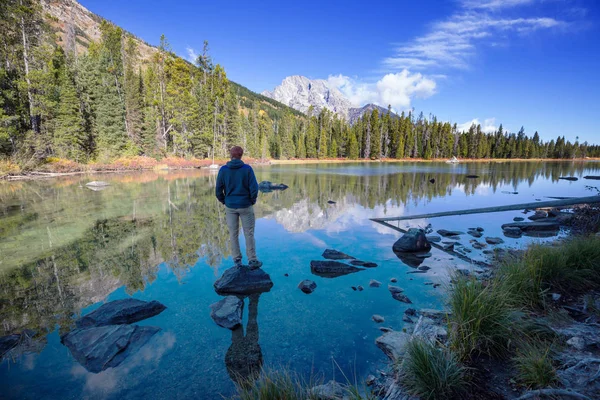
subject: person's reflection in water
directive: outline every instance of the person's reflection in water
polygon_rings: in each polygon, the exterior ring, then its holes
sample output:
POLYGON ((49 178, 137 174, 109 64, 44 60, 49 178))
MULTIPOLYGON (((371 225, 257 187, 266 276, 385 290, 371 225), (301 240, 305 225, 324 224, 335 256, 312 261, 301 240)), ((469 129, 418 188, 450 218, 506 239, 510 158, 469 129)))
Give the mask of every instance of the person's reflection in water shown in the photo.
POLYGON ((260 374, 263 362, 263 357, 261 348, 258 342, 259 338, 258 322, 257 321, 259 294, 253 294, 248 297, 248 320, 245 335, 243 325, 232 331, 232 343, 227 352, 225 358, 225 362, 228 373, 231 379, 236 383, 240 385, 245 385, 256 380, 260 374))

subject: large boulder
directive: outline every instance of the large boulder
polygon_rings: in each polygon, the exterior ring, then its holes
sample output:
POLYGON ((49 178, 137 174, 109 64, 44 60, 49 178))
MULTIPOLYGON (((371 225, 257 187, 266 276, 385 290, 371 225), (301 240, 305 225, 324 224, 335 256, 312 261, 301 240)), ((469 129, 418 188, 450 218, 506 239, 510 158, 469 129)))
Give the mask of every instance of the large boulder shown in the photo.
POLYGON ((228 296, 223 299, 210 305, 211 311, 210 315, 214 322, 221 327, 233 330, 241 325, 242 319, 243 301, 239 298, 235 296, 228 296))
POLYGON ((78 328, 62 336, 61 341, 70 351, 74 358, 85 368, 91 372, 97 373, 109 368, 117 366, 129 356, 138 351, 142 346, 148 342, 153 335, 160 331, 159 327, 128 325, 106 325, 101 327, 78 328))
POLYGON ((376 339, 375 343, 393 362, 396 361, 404 356, 406 350, 406 346, 408 343, 411 337, 410 335, 404 332, 396 331, 390 331, 385 333, 381 336, 376 339))
POLYGON ((256 293, 268 292, 272 288, 273 283, 270 277, 264 270, 260 269, 251 270, 243 266, 235 266, 226 270, 223 274, 214 284, 215 291, 220 295, 226 295, 230 294, 237 295, 246 295, 256 293))
POLYGON ((323 252, 322 257, 323 257, 330 260, 343 260, 347 259, 350 260, 354 260, 355 258, 344 253, 333 249, 327 249, 323 252))
POLYGON ((336 261, 316 261, 314 260, 310 262, 311 272, 315 275, 327 278, 332 278, 358 272, 364 270, 364 269, 349 265, 336 261))
POLYGON ((159 314, 166 309, 166 306, 156 301, 152 301, 148 302, 131 298, 127 298, 106 303, 94 311, 76 321, 77 328, 83 328, 96 326, 128 324, 143 320, 159 314))
POLYGON ((426 252, 431 249, 431 245, 427 238, 424 230, 416 228, 410 228, 402 237, 395 242, 393 246, 393 250, 395 253, 412 252, 426 252))

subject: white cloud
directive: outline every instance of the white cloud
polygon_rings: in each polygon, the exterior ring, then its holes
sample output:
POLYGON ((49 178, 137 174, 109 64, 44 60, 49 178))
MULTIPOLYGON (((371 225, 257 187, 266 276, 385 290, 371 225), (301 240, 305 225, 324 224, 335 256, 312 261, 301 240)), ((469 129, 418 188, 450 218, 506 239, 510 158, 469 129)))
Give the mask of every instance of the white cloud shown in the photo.
POLYGON ((468 131, 472 125, 481 125, 481 130, 485 133, 490 133, 495 132, 498 128, 496 124, 495 118, 489 118, 484 120, 483 124, 481 124, 479 118, 474 119, 461 124, 457 124, 457 129, 459 132, 464 131, 468 131))
POLYGON ((383 107, 390 105, 395 109, 405 109, 409 108, 413 98, 427 98, 436 93, 436 82, 420 73, 410 73, 406 68, 400 72, 387 74, 375 83, 366 83, 343 75, 329 76, 328 83, 337 88, 354 104, 359 105, 363 105, 369 103, 374 103, 383 107))
POLYGON ((477 53, 477 47, 483 45, 491 45, 498 42, 499 37, 504 40, 508 38, 510 34, 518 34, 522 35, 536 31, 567 26, 567 22, 548 17, 539 16, 515 17, 502 16, 502 11, 507 9, 530 4, 545 0, 462 0, 458 11, 444 20, 436 22, 430 27, 429 32, 397 47, 394 55, 383 60, 383 65, 392 70, 401 70, 406 68, 417 70, 447 68, 468 69, 471 61, 477 53))
POLYGON ((198 57, 198 55, 195 50, 191 47, 187 47, 186 49, 188 57, 188 61, 195 63, 198 57))

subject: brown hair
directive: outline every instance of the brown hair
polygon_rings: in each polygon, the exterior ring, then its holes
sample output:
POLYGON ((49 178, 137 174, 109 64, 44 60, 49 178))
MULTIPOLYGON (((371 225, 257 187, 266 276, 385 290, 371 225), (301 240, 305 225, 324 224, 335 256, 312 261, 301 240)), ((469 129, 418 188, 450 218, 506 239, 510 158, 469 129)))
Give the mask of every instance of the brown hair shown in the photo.
POLYGON ((243 155, 244 151, 242 147, 238 146, 235 146, 230 149, 230 155, 232 159, 241 159, 243 155))

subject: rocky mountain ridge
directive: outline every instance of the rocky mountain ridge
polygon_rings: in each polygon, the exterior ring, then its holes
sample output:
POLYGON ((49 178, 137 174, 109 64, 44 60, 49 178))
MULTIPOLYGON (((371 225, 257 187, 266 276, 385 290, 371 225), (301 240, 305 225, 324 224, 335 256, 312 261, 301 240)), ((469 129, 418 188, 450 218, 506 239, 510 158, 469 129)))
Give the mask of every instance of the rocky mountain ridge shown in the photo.
POLYGON ((336 113, 351 124, 354 124, 361 116, 367 112, 371 112, 376 109, 383 113, 387 113, 387 109, 374 104, 368 104, 360 107, 349 100, 336 87, 331 85, 327 80, 319 79, 310 79, 306 77, 297 75, 287 77, 272 91, 262 91, 262 95, 273 99, 304 113, 308 113, 311 106, 315 110, 313 115, 318 114, 321 110, 326 109, 336 113))

